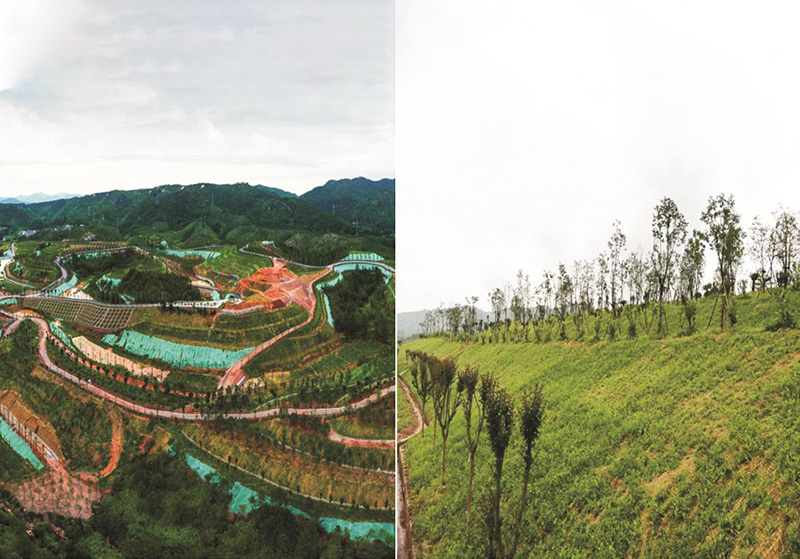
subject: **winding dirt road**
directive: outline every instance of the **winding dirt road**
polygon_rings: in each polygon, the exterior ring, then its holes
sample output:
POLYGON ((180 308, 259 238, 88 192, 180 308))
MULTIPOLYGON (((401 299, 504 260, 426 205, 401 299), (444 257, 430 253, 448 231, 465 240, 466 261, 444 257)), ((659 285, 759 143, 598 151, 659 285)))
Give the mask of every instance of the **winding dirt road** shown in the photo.
POLYGON ((333 425, 330 424, 329 439, 335 442, 347 445, 348 446, 373 448, 382 448, 386 449, 395 447, 395 439, 366 439, 350 437, 339 433, 334 430, 333 425))
POLYGON ((49 337, 58 344, 57 339, 50 334, 48 322, 40 318, 28 315, 23 315, 15 317, 34 321, 39 326, 40 336, 38 347, 39 359, 50 371, 75 384, 84 390, 137 414, 154 417, 190 421, 210 421, 219 417, 227 419, 246 419, 253 420, 276 417, 282 413, 326 417, 331 417, 368 406, 390 393, 395 391, 395 385, 387 387, 347 406, 320 408, 288 408, 276 407, 254 412, 215 414, 192 413, 158 409, 153 407, 136 404, 109 392, 57 366, 48 356, 46 343, 49 337))
POLYGON ((397 379, 405 398, 406 397, 411 404, 414 420, 411 427, 398 434, 398 441, 396 486, 397 504, 397 533, 396 542, 398 559, 414 559, 411 519, 407 504, 408 498, 407 494, 408 480, 405 466, 404 443, 421 431, 424 421, 427 425, 425 414, 420 408, 418 401, 405 381, 398 374, 397 379))

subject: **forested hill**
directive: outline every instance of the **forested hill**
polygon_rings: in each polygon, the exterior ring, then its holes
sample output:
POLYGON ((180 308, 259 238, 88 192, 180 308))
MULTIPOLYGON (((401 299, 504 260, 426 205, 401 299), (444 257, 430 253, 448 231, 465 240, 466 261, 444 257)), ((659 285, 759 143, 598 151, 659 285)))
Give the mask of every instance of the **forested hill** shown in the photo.
POLYGON ((361 177, 352 179, 330 180, 325 185, 312 189, 300 197, 327 213, 343 218, 349 223, 357 220, 360 228, 364 231, 373 231, 377 233, 386 233, 394 230, 395 224, 395 179, 385 179, 374 181, 361 177))
MULTIPOLYGON (((242 244, 262 239, 268 234, 305 232, 350 235, 357 233, 348 219, 322 211, 306 200, 275 188, 238 183, 229 185, 204 184, 186 185, 168 185, 144 189, 123 191, 118 190, 65 199, 32 204, 0 204, 0 226, 7 227, 12 233, 21 229, 41 229, 66 225, 84 225, 85 229, 107 238, 114 233, 123 238, 155 233, 186 246, 196 246, 223 242, 242 244)), ((389 232, 393 233, 394 217, 392 213, 389 232)))

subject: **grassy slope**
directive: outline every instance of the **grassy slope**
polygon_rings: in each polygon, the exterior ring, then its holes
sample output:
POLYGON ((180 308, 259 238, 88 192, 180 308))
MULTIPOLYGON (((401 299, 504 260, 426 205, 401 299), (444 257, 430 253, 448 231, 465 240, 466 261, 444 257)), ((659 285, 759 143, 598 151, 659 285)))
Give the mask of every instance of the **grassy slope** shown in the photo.
POLYGON ((413 414, 409 400, 404 391, 400 390, 398 386, 397 395, 397 402, 398 406, 397 413, 397 431, 399 432, 408 427, 413 423, 413 414))
MULTIPOLYGON (((502 384, 517 395, 523 386, 542 381, 548 408, 532 471, 531 504, 524 514, 520 557, 780 557, 800 554, 800 425, 800 331, 763 332, 776 311, 771 296, 739 298, 739 323, 734 333, 705 332, 705 320, 698 335, 655 340, 646 338, 600 343, 567 342, 469 345, 438 339, 412 341, 401 349, 399 371, 407 369, 404 348, 456 356, 460 365, 470 363, 498 374, 502 384)), ((464 536, 467 462, 463 418, 458 414, 448 446, 448 485, 445 499, 441 489, 441 442, 432 450, 429 430, 407 443, 415 536, 432 557, 468 557, 471 541, 464 536)), ((504 476, 505 493, 517 508, 523 466, 519 447, 510 449, 504 476)), ((477 503, 491 478, 489 439, 481 442, 475 485, 477 503)), ((701 301, 700 316, 709 316, 711 301, 701 301)))

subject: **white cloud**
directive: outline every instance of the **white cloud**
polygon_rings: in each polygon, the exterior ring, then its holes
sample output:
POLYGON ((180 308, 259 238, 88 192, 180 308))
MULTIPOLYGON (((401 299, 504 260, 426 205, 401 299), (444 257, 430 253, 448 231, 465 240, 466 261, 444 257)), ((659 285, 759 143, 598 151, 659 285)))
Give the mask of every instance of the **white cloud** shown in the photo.
POLYGON ((796 166, 800 145, 800 77, 791 70, 800 40, 793 27, 800 10, 787 1, 762 9, 743 2, 594 2, 577 0, 544 3, 479 1, 430 3, 410 0, 397 7, 397 90, 398 266, 404 273, 398 288, 399 310, 409 310, 462 300, 465 295, 480 295, 485 306, 488 290, 512 279, 520 267, 538 279, 543 269, 594 256, 605 247, 614 219, 620 219, 631 246, 649 248, 651 210, 662 196, 672 196, 696 228, 708 195, 733 192, 747 228, 756 214, 767 217, 780 202, 800 210, 800 167, 796 166))
POLYGON ((382 1, 366 3, 355 0, 333 3, 306 0, 297 2, 161 2, 33 1, 38 8, 21 13, 16 2, 0 0, 0 26, 26 28, 26 32, 0 36, 0 52, 31 52, 24 64, 0 58, 0 122, 14 122, 14 128, 0 126, 0 192, 4 195, 22 191, 90 191, 148 186, 170 182, 261 182, 300 192, 332 178, 361 175, 379 177, 394 175, 393 131, 394 121, 394 54, 392 2, 382 1))

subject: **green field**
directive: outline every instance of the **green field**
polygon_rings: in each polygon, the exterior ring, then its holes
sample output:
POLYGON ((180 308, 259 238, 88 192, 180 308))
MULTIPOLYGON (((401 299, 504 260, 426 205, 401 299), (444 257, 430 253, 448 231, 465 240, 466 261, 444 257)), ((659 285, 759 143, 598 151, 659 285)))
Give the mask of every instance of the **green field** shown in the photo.
POLYGON ((258 312, 241 316, 231 316, 221 315, 212 323, 212 316, 189 310, 158 311, 151 309, 138 309, 132 324, 132 329, 141 333, 179 343, 195 344, 232 350, 255 346, 304 321, 308 316, 305 310, 297 305, 290 306, 271 312, 258 312))
MULTIPOLYGON (((516 557, 715 557, 798 557, 800 547, 800 330, 765 331, 778 315, 775 296, 750 294, 735 298, 738 321, 732 332, 705 328, 714 300, 698 301, 698 333, 680 336, 679 306, 670 306, 672 336, 657 340, 641 331, 632 340, 622 334, 615 340, 488 343, 485 336, 470 344, 439 338, 415 340, 400 348, 399 372, 407 371, 406 348, 456 358, 460 369, 467 363, 497 374, 500 384, 516 396, 535 381, 543 384, 546 409, 542 432, 534 451, 529 502, 522 519, 521 542, 516 557)), ((464 420, 459 411, 448 443, 447 488, 441 488, 441 440, 433 448, 431 428, 406 443, 414 537, 427 557, 485 557, 488 531, 482 517, 493 468, 487 435, 482 436, 477 457, 472 531, 466 532, 466 481, 468 468, 464 420)), ((505 462, 502 508, 505 528, 512 529, 520 496, 523 465, 517 425, 505 462)), ((509 332, 506 339, 525 339, 509 332)), ((797 315, 797 293, 792 301, 797 315)))
POLYGON ((411 406, 411 404, 403 391, 398 389, 397 394, 397 429, 398 433, 412 425, 414 418, 411 406))
POLYGON ((203 262, 196 266, 197 271, 202 275, 215 281, 222 281, 225 279, 213 274, 214 270, 225 273, 235 275, 241 278, 247 277, 261 268, 273 266, 270 258, 240 252, 235 246, 226 246, 224 247, 215 247, 209 250, 220 252, 220 256, 203 262))

